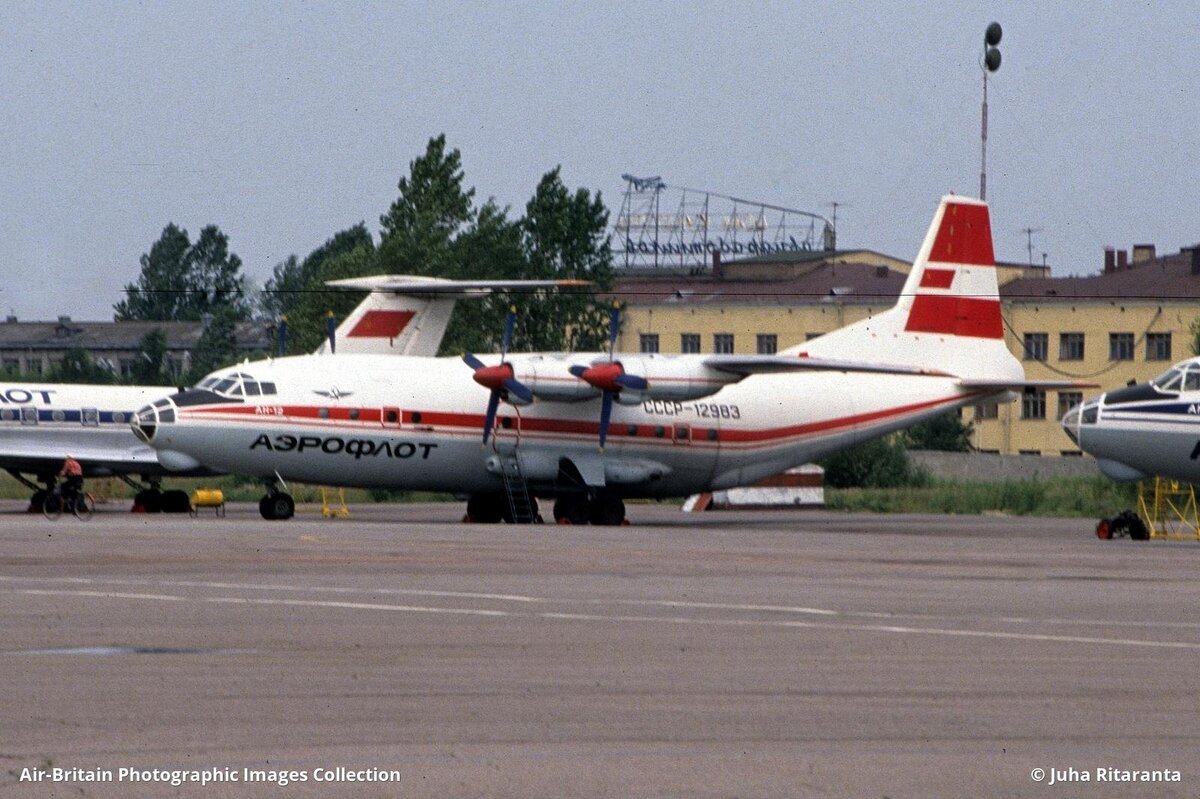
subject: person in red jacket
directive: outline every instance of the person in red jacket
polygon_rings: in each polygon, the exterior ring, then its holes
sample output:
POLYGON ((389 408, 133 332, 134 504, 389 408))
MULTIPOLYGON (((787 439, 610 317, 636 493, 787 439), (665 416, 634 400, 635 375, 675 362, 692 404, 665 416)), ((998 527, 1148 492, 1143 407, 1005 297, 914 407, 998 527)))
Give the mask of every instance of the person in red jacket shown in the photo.
POLYGON ((66 495, 78 495, 82 493, 83 485, 83 469, 79 462, 73 458, 70 454, 66 454, 66 458, 58 475, 65 478, 63 493, 66 495))

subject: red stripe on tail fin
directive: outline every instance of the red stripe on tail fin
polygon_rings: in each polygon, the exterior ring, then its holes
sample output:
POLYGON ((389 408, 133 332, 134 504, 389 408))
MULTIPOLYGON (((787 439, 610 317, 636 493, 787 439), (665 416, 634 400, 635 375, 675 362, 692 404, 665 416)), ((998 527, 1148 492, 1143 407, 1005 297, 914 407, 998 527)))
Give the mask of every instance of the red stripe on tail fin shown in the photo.
POLYGON ((983 266, 991 266, 995 264, 988 209, 985 205, 948 202, 937 234, 928 258, 929 262, 936 262, 983 266))
POLYGON ((414 311, 402 310, 371 310, 366 312, 350 331, 347 337, 388 338, 395 338, 401 333, 415 315, 414 311))
POLYGON ((906 332, 925 333, 995 339, 1003 339, 1003 327, 999 301, 995 299, 982 299, 949 295, 919 295, 914 298, 905 328, 906 332))

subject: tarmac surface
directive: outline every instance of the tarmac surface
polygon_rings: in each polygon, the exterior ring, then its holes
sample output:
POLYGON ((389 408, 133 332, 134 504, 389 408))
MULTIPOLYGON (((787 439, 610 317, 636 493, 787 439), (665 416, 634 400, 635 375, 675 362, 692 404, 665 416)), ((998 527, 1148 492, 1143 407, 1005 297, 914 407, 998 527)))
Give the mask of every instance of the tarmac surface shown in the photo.
POLYGON ((851 515, 809 511, 682 513, 664 506, 631 505, 631 527, 464 526, 459 505, 364 506, 346 520, 323 520, 308 507, 290 522, 264 522, 251 505, 233 507, 224 519, 132 515, 107 507, 86 523, 27 516, 11 501, 0 507, 0 796, 799 797, 1200 796, 1200 618, 1196 616, 1200 543, 1098 541, 1091 520, 851 515), (225 779, 210 783, 49 781, 52 768, 104 770, 220 770, 225 779), (316 782, 340 765, 363 777, 396 771, 400 782, 316 782), (1105 782, 1141 770, 1178 773, 1178 782, 1105 782), (279 769, 304 774, 282 788, 279 769), (247 783, 250 769, 275 781, 247 783))

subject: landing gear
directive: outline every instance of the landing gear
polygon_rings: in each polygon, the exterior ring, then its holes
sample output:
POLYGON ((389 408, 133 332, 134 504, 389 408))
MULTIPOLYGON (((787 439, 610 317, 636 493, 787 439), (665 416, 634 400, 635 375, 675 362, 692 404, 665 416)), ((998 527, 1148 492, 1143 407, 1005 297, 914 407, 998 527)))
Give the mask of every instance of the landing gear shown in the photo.
POLYGON ((625 521, 625 505, 619 496, 605 491, 600 491, 588 502, 588 517, 591 524, 601 526, 619 526, 625 521))
POLYGON ((1105 540, 1128 536, 1131 540, 1140 541, 1149 540, 1149 531, 1142 519, 1133 511, 1127 510, 1111 518, 1101 519, 1096 526, 1096 534, 1098 538, 1105 540))
POLYGON ((291 518, 295 511, 295 504, 293 498, 288 494, 277 489, 271 484, 268 488, 268 492, 259 502, 260 513, 265 520, 286 520, 291 518))
POLYGON ((622 525, 625 521, 625 504, 618 495, 605 491, 601 491, 592 496, 581 493, 561 495, 554 504, 553 514, 557 524, 611 526, 622 525))
POLYGON ((475 523, 492 524, 499 523, 507 512, 507 501, 503 493, 488 493, 484 494, 474 494, 469 497, 467 504, 467 514, 466 521, 475 523))

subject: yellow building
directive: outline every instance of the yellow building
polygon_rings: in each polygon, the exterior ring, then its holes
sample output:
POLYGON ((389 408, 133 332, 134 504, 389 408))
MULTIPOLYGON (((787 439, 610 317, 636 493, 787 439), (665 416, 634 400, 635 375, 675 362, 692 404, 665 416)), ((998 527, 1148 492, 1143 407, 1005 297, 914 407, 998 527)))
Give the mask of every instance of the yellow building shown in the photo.
MULTIPOLYGON (((1152 247, 1139 244, 1130 263, 1123 251, 1106 250, 1103 273, 1087 278, 1052 278, 1044 267, 998 264, 1006 338, 1012 352, 1023 360, 1029 379, 1076 379, 1097 383, 1100 388, 1070 392, 1028 392, 1015 402, 976 408, 964 414, 974 425, 975 448, 985 452, 1079 455, 1056 421, 1087 394, 1154 377, 1173 362, 1191 356, 1192 322, 1200 316, 1200 249, 1159 258, 1152 247)), ((726 264, 715 263, 713 272, 697 276, 627 276, 619 279, 613 293, 627 306, 618 346, 622 351, 667 352, 773 353, 892 307, 912 264, 868 250, 780 255, 726 264)))

